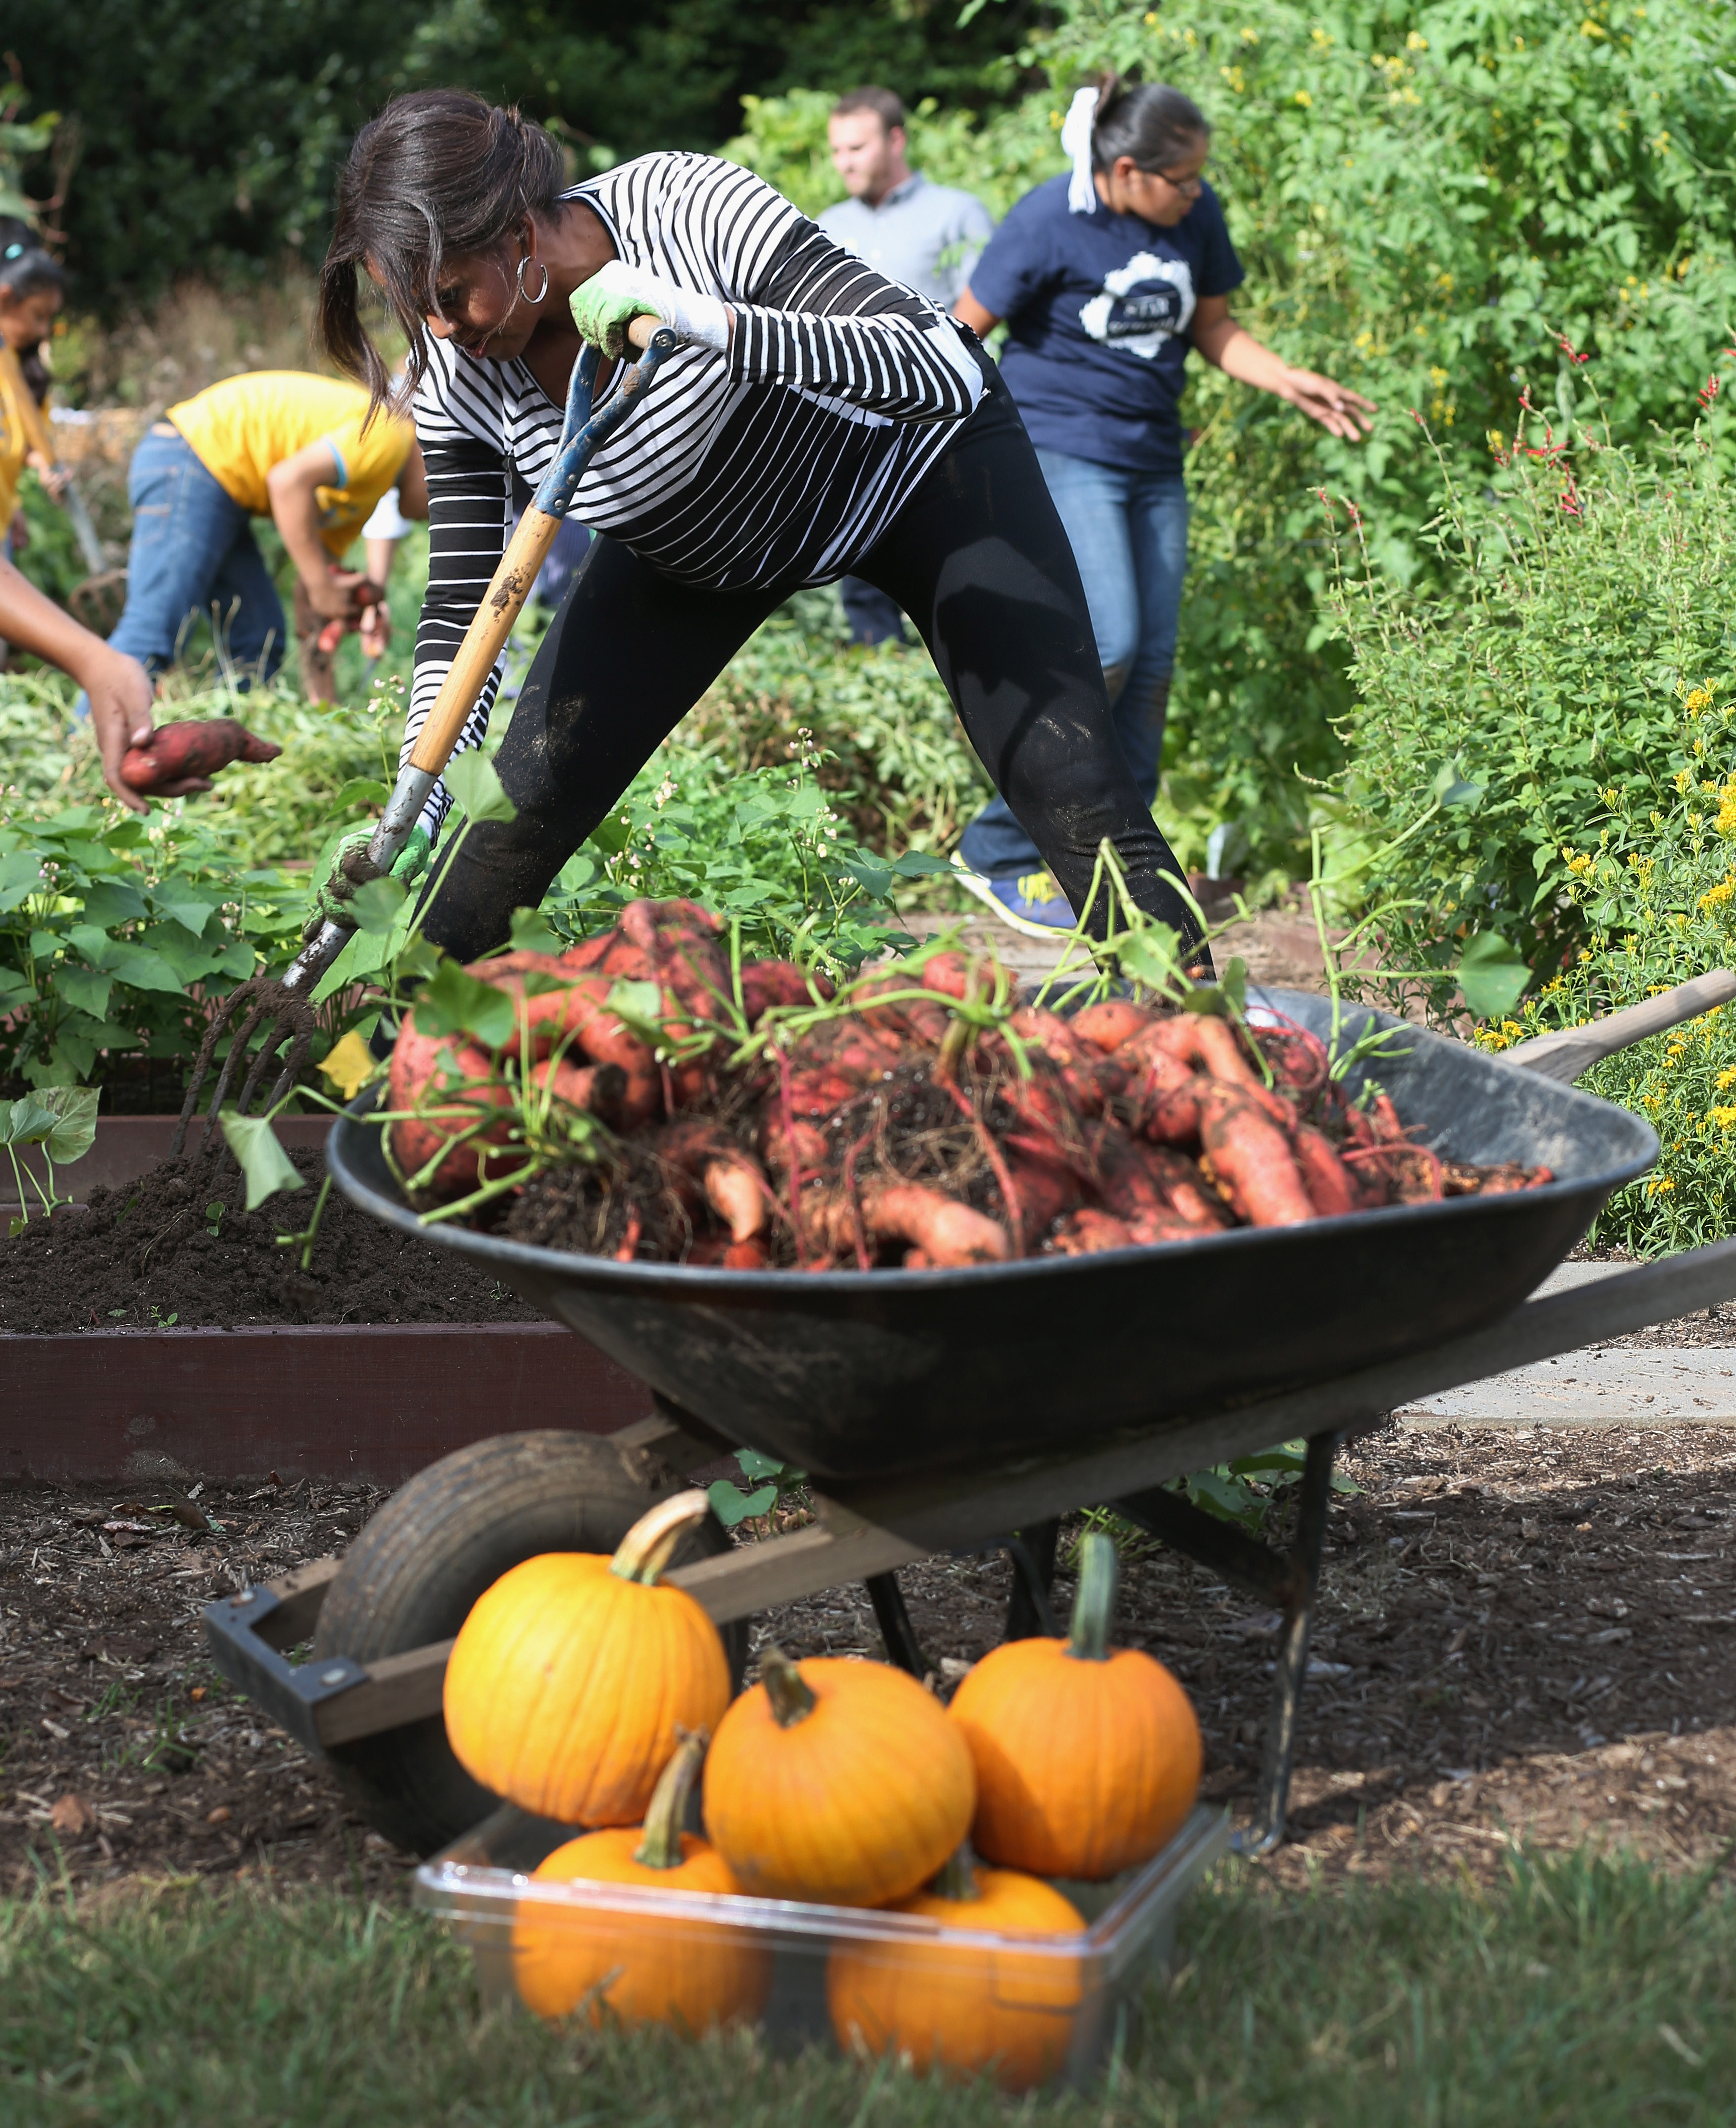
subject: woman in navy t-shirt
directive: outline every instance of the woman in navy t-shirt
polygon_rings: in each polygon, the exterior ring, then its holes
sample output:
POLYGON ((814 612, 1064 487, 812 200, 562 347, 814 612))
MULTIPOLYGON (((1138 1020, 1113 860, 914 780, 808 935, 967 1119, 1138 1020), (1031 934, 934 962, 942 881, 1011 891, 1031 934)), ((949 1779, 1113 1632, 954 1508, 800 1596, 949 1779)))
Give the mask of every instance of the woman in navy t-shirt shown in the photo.
MULTIPOLYGON (((1079 563, 1120 741, 1146 804, 1155 802, 1186 558, 1188 517, 1178 406, 1189 344, 1229 375, 1286 399, 1337 436, 1357 441, 1367 432, 1372 402, 1317 373, 1291 368, 1230 318, 1227 297, 1244 278, 1216 195, 1202 178, 1211 131, 1198 107, 1178 91, 1160 84, 1120 85, 1113 80, 1075 96, 1061 138, 1074 170, 1035 188, 1015 206, 979 259, 954 311, 980 335, 1008 321, 1000 368, 1022 415, 1079 563)), ((1038 936, 1072 927, 1074 914, 1012 810, 998 797, 965 831, 958 859, 965 883, 1017 929, 1038 936)))

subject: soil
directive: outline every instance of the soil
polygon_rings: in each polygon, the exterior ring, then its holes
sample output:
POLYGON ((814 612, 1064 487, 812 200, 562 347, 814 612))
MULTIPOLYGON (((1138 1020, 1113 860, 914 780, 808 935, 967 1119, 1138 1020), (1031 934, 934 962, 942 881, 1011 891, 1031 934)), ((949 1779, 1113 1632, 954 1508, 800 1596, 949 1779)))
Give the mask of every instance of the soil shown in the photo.
MULTIPOLYGON (((1342 1465, 1361 1492, 1334 1499, 1314 1646, 1315 1672, 1303 1697, 1288 1843, 1266 1864, 1285 1880, 1416 1870, 1492 1875, 1515 1839, 1558 1848, 1591 1836, 1684 1867, 1719 1853, 1736 1807, 1736 1429, 1408 1432, 1394 1426, 1358 1442, 1342 1465)), ((349 1812, 325 1769, 216 1676, 206 1659, 199 1613, 207 1601, 345 1546, 384 1496, 355 1484, 202 1488, 190 1506, 85 1487, 0 1489, 0 1893, 64 1866, 74 1881, 266 1871, 283 1880, 391 1883, 411 1865, 349 1812)), ((1189 1562, 1154 1548, 1127 1562, 1118 1636, 1168 1662, 1193 1694, 1206 1738, 1206 1793, 1250 1817, 1267 1708, 1276 1619, 1189 1562)), ((998 1636, 1009 1581, 1002 1557, 927 1560, 899 1575, 919 1639, 946 1690, 998 1636)), ((799 1654, 880 1652, 866 1592, 847 1585, 764 1616, 755 1631, 799 1654)))
POLYGON ((463 1260, 398 1233, 353 1208, 334 1190, 327 1195, 308 1266, 301 1267, 302 1247, 278 1246, 278 1236, 308 1226, 325 1174, 322 1154, 303 1150, 290 1156, 310 1186, 292 1195, 275 1195, 249 1215, 235 1167, 216 1177, 203 1162, 168 1161, 130 1184, 93 1191, 88 1207, 36 1218, 13 1240, 0 1239, 0 1332, 65 1332, 99 1329, 306 1324, 463 1323, 544 1320, 543 1313, 463 1260))

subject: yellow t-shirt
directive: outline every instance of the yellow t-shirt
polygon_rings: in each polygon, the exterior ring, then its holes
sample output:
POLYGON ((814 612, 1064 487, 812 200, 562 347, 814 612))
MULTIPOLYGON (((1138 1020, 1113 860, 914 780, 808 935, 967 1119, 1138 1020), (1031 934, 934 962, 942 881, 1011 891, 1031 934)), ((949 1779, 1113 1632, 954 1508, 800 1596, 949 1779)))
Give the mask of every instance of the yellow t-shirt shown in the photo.
POLYGON ((25 401, 28 390, 15 356, 8 348, 0 360, 0 540, 7 534, 16 510, 17 485, 31 445, 25 401))
POLYGON ((315 441, 328 441, 337 461, 337 482, 315 490, 323 542, 335 558, 349 544, 382 497, 397 481, 415 438, 412 424, 382 411, 363 431, 368 393, 353 383, 302 373, 259 372, 231 377, 168 410, 168 416, 206 468, 239 505, 255 515, 270 514, 267 477, 273 468, 315 441))

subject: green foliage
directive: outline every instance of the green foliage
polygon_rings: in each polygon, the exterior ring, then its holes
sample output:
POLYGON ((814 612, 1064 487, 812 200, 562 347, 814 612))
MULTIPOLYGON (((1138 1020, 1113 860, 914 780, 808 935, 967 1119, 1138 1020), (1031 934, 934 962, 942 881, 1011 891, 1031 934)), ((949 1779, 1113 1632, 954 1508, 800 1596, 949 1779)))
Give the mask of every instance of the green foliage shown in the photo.
MULTIPOLYGON (((1656 791, 1611 786, 1606 805, 1583 814, 1577 837, 1560 851, 1582 942, 1568 965, 1510 1018, 1479 1032, 1480 1046, 1496 1052, 1529 1036, 1582 1024, 1736 958, 1736 681, 1724 676, 1685 690, 1672 717, 1658 716, 1654 733, 1656 791)), ((1662 1150, 1655 1171, 1613 1198, 1592 1230, 1595 1242, 1651 1257, 1724 1237, 1736 1228, 1736 1017, 1721 1007, 1604 1061, 1580 1081, 1588 1090, 1645 1116, 1658 1131, 1662 1150)))
POLYGON ((99 1055, 130 1050, 159 1057, 191 1056, 203 1027, 198 998, 207 982, 225 990, 259 964, 286 962, 299 933, 298 891, 274 870, 238 869, 205 824, 179 810, 164 811, 149 827, 109 801, 0 819, 0 1080, 19 1079, 36 1088, 70 1085, 90 1077, 99 1055))
POLYGON ((690 898, 740 924, 742 955, 816 961, 835 976, 851 973, 867 957, 908 935, 889 919, 895 885, 946 870, 940 859, 916 852, 885 857, 847 840, 827 791, 813 779, 825 755, 803 732, 796 759, 780 769, 734 770, 714 756, 681 752, 666 743, 638 777, 619 806, 562 872, 543 910, 557 930, 576 938, 608 925, 631 898, 690 898))
POLYGON ((124 301, 159 293, 188 271, 268 280, 285 251, 315 263, 324 249, 334 169, 358 126, 394 92, 458 84, 521 106, 569 143, 576 175, 657 147, 713 148, 736 126, 742 93, 819 81, 839 90, 862 79, 891 79, 907 97, 971 95, 986 63, 1015 44, 1036 10, 1032 0, 995 9, 961 34, 952 7, 902 4, 866 9, 835 0, 769 0, 749 8, 729 0, 648 0, 633 10, 551 6, 543 0, 443 0, 430 9, 391 0, 193 0, 168 11, 141 9, 127 0, 80 0, 25 10, 0 5, 0 32, 28 55, 31 89, 82 121, 85 150, 64 215, 77 304, 111 315, 124 301))
POLYGON ((1422 971, 1416 985, 1436 1010, 1449 1003, 1458 938, 1496 933, 1547 981, 1596 933, 1620 929, 1613 913, 1585 898, 1575 867, 1611 807, 1639 821, 1675 801, 1683 701, 1729 672, 1729 586, 1736 557, 1736 520, 1721 462, 1729 423, 1715 411, 1694 436, 1640 450, 1601 444, 1584 430, 1570 459, 1557 453, 1548 424, 1530 416, 1483 473, 1442 458, 1447 490, 1429 534, 1437 563, 1429 589, 1406 591, 1350 539, 1332 602, 1352 655, 1358 701, 1343 727, 1350 756, 1344 820, 1354 834, 1383 835, 1415 810, 1420 786, 1444 762, 1481 789, 1474 802, 1445 812, 1369 868, 1372 897, 1383 903, 1387 965, 1422 971))

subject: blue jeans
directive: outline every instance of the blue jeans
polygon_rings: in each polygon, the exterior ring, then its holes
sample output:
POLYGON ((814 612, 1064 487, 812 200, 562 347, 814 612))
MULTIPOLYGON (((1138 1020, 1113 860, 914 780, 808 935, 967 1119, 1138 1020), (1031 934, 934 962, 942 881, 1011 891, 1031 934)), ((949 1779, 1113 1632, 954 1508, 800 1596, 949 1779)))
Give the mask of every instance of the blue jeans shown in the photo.
MULTIPOLYGON (((1188 504, 1183 476, 1127 469, 1038 448, 1036 456, 1079 564, 1119 744, 1145 805, 1155 803, 1160 768, 1164 718, 1174 658, 1187 553, 1188 504)), ((973 821, 960 840, 960 854, 972 870, 993 879, 1013 876, 1041 868, 1036 848, 1003 799, 997 796, 973 821)))
POLYGON ((839 582, 840 600, 856 645, 871 648, 888 640, 904 641, 904 615, 894 600, 862 578, 847 575, 839 582))
POLYGON ((112 646, 140 660, 154 672, 173 663, 182 639, 201 616, 211 619, 213 631, 245 684, 255 672, 269 678, 282 661, 287 633, 282 606, 252 531, 249 513, 230 496, 179 434, 159 423, 140 442, 130 463, 129 499, 133 513, 125 609, 110 640, 112 646))

